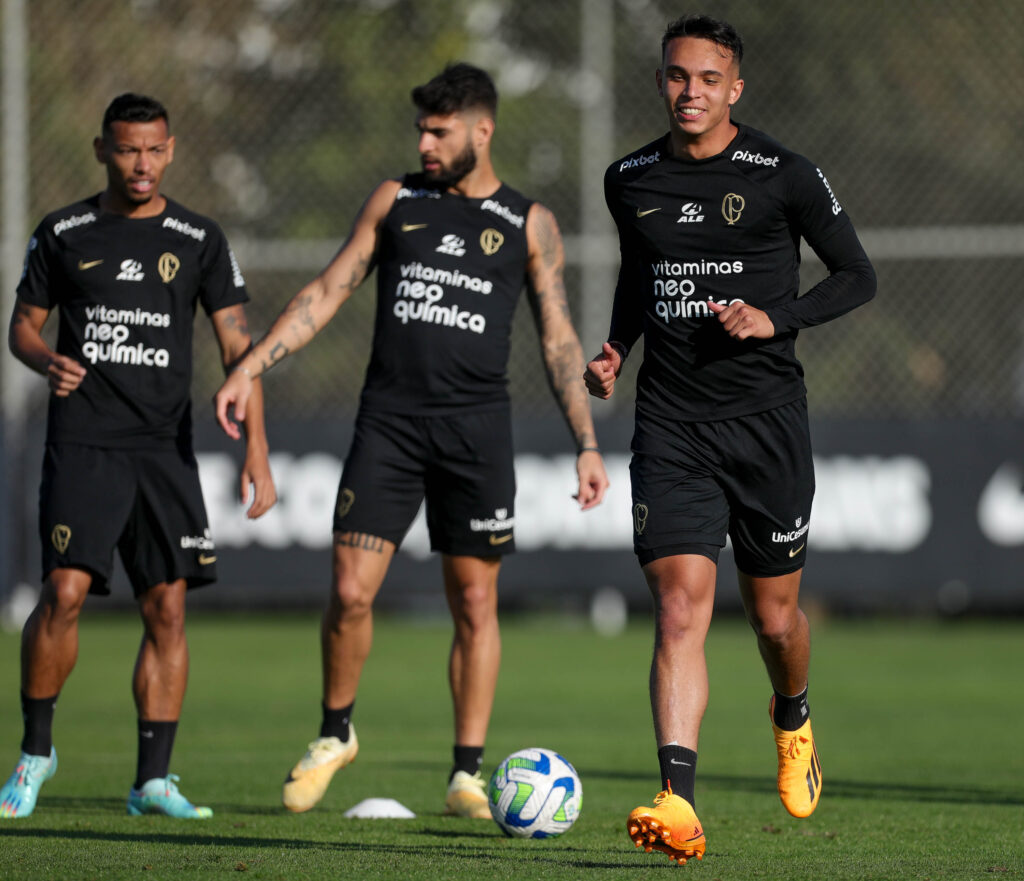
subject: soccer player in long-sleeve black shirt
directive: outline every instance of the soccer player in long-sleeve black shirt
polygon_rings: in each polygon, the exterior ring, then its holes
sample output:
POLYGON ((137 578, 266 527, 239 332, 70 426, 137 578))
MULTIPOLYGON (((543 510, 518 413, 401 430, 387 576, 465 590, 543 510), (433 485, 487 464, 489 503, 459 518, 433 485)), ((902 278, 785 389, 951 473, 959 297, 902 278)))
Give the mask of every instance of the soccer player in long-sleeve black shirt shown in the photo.
POLYGON ((875 273, 825 175, 811 162, 759 132, 731 120, 730 110, 742 92, 742 41, 731 25, 700 16, 679 19, 666 30, 657 85, 669 116, 669 133, 612 164, 605 177, 606 200, 620 233, 621 265, 608 340, 584 376, 591 394, 607 399, 634 342, 644 336, 644 360, 639 372, 631 470, 635 550, 655 601, 656 637, 650 684, 663 790, 652 806, 634 809, 626 824, 636 845, 662 851, 680 862, 705 853, 705 836, 694 810, 694 781, 699 730, 709 691, 703 645, 711 618, 719 551, 731 536, 743 602, 773 686, 770 713, 779 758, 778 783, 782 803, 793 816, 806 817, 817 807, 822 781, 808 713, 809 629, 798 602, 814 488, 803 370, 794 352, 797 331, 838 317, 870 299, 875 292, 875 273), (827 267, 828 276, 799 297, 799 240, 805 239, 827 267))

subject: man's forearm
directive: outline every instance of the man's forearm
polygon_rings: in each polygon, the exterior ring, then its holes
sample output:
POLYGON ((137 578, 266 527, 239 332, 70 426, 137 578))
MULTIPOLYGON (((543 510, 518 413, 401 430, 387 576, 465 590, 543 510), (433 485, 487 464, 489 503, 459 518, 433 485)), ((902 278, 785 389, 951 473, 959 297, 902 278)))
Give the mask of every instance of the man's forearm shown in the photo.
POLYGON ((597 444, 589 402, 585 386, 581 380, 584 367, 582 351, 578 342, 574 338, 545 346, 544 357, 550 386, 572 433, 578 450, 586 448, 596 448, 597 444))
POLYGON ((242 368, 254 378, 267 371, 290 354, 306 345, 316 334, 322 325, 318 325, 313 304, 315 282, 300 291, 288 304, 285 309, 274 322, 267 334, 255 345, 247 357, 241 363, 242 368))
POLYGON ((16 326, 17 316, 12 321, 9 337, 9 349, 16 358, 30 369, 41 375, 46 375, 54 354, 39 334, 28 328, 16 326))

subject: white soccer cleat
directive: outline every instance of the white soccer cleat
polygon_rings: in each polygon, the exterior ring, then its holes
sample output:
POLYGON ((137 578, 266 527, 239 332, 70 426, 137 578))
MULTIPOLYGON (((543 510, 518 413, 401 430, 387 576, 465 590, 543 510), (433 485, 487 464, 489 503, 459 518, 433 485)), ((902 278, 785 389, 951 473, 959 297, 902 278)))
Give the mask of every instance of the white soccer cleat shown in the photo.
POLYGON ((348 741, 343 742, 337 737, 320 737, 309 744, 307 752, 290 772, 283 785, 282 802, 287 809, 294 812, 304 812, 315 806, 322 798, 335 772, 353 761, 358 751, 358 742, 354 728, 350 725, 348 741))
POLYGON ((484 782, 479 771, 472 775, 462 770, 457 770, 453 776, 448 786, 445 804, 445 815, 468 817, 478 819, 491 819, 492 815, 489 806, 484 782))

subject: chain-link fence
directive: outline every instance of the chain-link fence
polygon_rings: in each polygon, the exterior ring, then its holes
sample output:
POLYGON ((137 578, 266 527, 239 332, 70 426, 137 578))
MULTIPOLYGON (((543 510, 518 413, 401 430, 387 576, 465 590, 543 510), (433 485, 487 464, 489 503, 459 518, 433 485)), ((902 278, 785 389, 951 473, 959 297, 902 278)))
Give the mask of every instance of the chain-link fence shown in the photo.
MULTIPOLYGON (((494 160, 502 179, 553 208, 567 238, 571 305, 589 354, 606 330, 617 252, 601 197, 601 171, 610 160, 658 136, 667 126, 653 82, 664 25, 690 7, 659 0, 45 0, 26 0, 28 199, 21 240, 44 213, 102 188, 104 180, 89 148, 107 101, 124 90, 152 93, 168 106, 178 145, 164 191, 225 226, 253 294, 249 323, 260 333, 289 297, 329 259, 375 181, 417 167, 410 89, 456 58, 479 63, 495 75, 501 96, 494 160)), ((824 169, 876 262, 881 289, 874 304, 830 325, 805 333, 799 345, 817 415, 983 416, 1024 413, 1024 309, 1019 293, 1024 267, 1024 176, 1016 170, 1024 105, 1024 5, 999 0, 811 3, 807 0, 756 2, 708 2, 701 10, 733 21, 746 40, 745 92, 733 115, 810 157, 824 169)), ((276 369, 267 383, 271 421, 332 408, 342 415, 353 413, 368 353, 374 292, 369 281, 308 350, 276 369)), ((519 414, 553 413, 528 309, 517 320, 510 374, 519 414)), ((195 397, 204 409, 218 378, 216 347, 201 329, 195 397)), ((31 419, 42 419, 44 388, 32 380, 31 419)), ((808 281, 821 270, 807 263, 808 281)))

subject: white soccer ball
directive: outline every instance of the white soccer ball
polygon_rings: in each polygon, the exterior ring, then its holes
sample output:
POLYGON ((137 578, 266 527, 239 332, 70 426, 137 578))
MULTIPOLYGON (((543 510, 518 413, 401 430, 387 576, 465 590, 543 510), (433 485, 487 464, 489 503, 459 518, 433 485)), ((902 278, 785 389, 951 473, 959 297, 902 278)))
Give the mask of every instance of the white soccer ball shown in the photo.
POLYGON ((498 825, 508 836, 542 838, 558 836, 570 829, 579 815, 582 805, 582 784, 574 768, 564 757, 551 750, 539 748, 530 748, 514 752, 501 762, 492 775, 488 787, 488 797, 491 814, 498 825))

